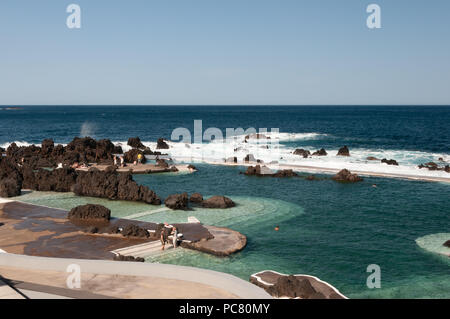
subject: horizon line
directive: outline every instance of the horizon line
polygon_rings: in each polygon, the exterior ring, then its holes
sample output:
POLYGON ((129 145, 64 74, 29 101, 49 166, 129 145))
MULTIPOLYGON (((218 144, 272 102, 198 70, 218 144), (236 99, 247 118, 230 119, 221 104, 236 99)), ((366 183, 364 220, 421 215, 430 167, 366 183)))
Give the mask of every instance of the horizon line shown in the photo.
POLYGON ((274 106, 290 106, 294 107, 315 106, 336 106, 340 107, 351 106, 380 106, 384 107, 393 106, 435 106, 450 106, 450 104, 0 104, 0 108, 16 107, 39 106, 50 106, 54 107, 63 106, 79 106, 83 107, 96 106, 113 106, 111 107, 120 106, 135 106, 139 107, 154 106, 168 107, 181 106, 192 107, 223 106, 227 107, 228 106, 232 107, 235 106, 259 106, 263 107, 274 106))

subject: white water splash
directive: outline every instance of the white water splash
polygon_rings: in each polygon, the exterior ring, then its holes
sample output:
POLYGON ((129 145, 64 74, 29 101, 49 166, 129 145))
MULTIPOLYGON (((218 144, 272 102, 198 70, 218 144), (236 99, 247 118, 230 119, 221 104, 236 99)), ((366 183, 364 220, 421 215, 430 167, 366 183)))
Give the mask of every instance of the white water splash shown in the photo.
POLYGON ((83 137, 93 137, 95 133, 96 127, 97 126, 93 123, 87 121, 83 123, 80 130, 80 136, 83 137))

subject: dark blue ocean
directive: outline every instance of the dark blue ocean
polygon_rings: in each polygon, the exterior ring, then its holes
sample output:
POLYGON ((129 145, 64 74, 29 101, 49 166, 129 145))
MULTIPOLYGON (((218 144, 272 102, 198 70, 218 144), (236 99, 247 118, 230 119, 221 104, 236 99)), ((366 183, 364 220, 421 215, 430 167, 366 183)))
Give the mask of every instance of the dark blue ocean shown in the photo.
POLYGON ((313 146, 327 147, 342 146, 343 142, 351 148, 356 147, 370 148, 375 146, 380 148, 414 150, 450 153, 450 107, 446 106, 269 106, 67 106, 63 107, 51 106, 25 106, 22 110, 0 111, 0 144, 13 141, 24 141, 38 144, 42 139, 51 137, 57 142, 64 143, 81 134, 83 125, 95 138, 108 138, 115 141, 122 141, 131 136, 138 136, 144 141, 151 141, 160 137, 169 138, 173 129, 183 127, 193 131, 194 120, 202 119, 204 128, 215 127, 222 129, 242 127, 267 128, 279 128, 279 132, 317 132, 330 135, 328 139, 310 141, 313 146))
MULTIPOLYGON (((179 192, 200 192, 205 196, 216 194, 230 196, 238 205, 230 210, 197 210, 186 212, 158 212, 144 216, 141 220, 174 222, 186 220, 188 216, 194 215, 206 224, 232 227, 248 236, 248 247, 232 257, 220 258, 189 251, 166 255, 148 261, 164 262, 202 267, 227 272, 247 280, 252 273, 267 269, 271 269, 285 273, 298 273, 314 275, 332 284, 349 297, 368 298, 450 298, 450 258, 439 253, 445 251, 441 243, 450 238, 450 184, 385 178, 366 177, 361 184, 340 184, 327 179, 312 182, 302 179, 254 178, 238 174, 244 168, 202 164, 196 164, 199 169, 198 173, 181 175, 167 174, 134 176, 137 181, 153 189, 162 197, 179 192), (378 264, 381 269, 381 289, 369 289, 366 285, 367 265, 378 264), (274 225, 280 226, 280 231, 274 232, 274 225)), ((394 154, 421 152, 433 159, 436 155, 448 158, 450 154, 450 107, 389 106, 321 106, 315 107, 229 106, 111 107, 59 107, 29 106, 20 110, 0 111, 0 145, 16 141, 38 143, 45 138, 52 138, 57 142, 66 143, 77 135, 90 135, 96 138, 108 138, 114 141, 125 141, 132 136, 140 136, 143 141, 154 141, 160 137, 169 139, 173 128, 185 127, 193 131, 193 121, 201 119, 204 127, 233 128, 239 127, 278 128, 280 132, 322 134, 320 138, 304 139, 286 142, 288 147, 300 147, 335 149, 346 144, 351 149, 371 149, 390 150, 394 154)), ((124 217, 151 209, 147 205, 76 197, 72 194, 43 194, 26 194, 21 200, 67 209, 84 202, 101 203, 111 208, 114 216, 124 217)))

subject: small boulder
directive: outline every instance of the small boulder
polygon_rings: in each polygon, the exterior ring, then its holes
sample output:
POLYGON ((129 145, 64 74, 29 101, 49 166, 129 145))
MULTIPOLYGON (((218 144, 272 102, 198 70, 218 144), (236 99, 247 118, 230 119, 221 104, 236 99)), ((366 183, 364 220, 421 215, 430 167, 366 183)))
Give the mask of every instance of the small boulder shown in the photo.
POLYGON ((349 150, 347 146, 344 146, 338 150, 337 156, 350 156, 350 154, 349 150))
POLYGON ((202 205, 202 207, 207 208, 230 208, 235 206, 235 204, 231 199, 224 196, 214 196, 206 200, 203 200, 202 205))
POLYGON ((397 161, 393 159, 388 160, 385 158, 381 160, 382 163, 386 163, 388 165, 392 165, 397 166, 399 165, 397 161))
POLYGON ((141 149, 145 149, 145 147, 142 143, 139 137, 132 137, 128 139, 127 145, 131 146, 132 148, 141 149))
POLYGON ((327 156, 327 153, 325 149, 323 147, 322 149, 315 151, 317 152, 312 153, 312 156, 327 156))
POLYGON ((379 159, 375 157, 370 156, 366 158, 366 160, 373 161, 379 161, 379 159))
POLYGON ((450 248, 450 240, 447 240, 443 245, 443 246, 448 247, 450 248))
POLYGON ((332 177, 333 180, 341 182, 359 182, 364 180, 356 174, 352 174, 349 170, 345 169, 344 169, 340 171, 336 174, 336 175, 332 177))
POLYGON ((79 220, 100 221, 104 221, 108 222, 110 220, 111 212, 109 209, 101 205, 87 204, 88 205, 83 205, 72 208, 68 214, 68 219, 73 220, 79 220))
POLYGON ((160 137, 157 141, 157 147, 155 148, 160 149, 169 149, 169 145, 161 138, 160 137))
POLYGON ((129 224, 122 230, 121 234, 125 237, 136 237, 147 238, 151 235, 150 234, 147 230, 143 228, 133 224, 129 224))
POLYGON ((187 193, 183 193, 181 194, 173 194, 167 197, 165 201, 164 202, 166 207, 176 210, 186 210, 188 206, 188 195, 187 193))
POLYGON ((299 155, 304 157, 302 158, 309 158, 307 157, 311 155, 311 154, 309 150, 300 149, 296 149, 293 153, 295 155, 299 155))

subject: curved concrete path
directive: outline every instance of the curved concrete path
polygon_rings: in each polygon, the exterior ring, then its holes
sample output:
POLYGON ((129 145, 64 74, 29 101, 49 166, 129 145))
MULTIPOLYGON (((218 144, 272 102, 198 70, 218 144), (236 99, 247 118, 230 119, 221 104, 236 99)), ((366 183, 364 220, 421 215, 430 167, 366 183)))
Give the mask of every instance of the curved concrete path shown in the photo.
MULTIPOLYGON (((151 289, 157 291, 162 291, 161 295, 164 299, 165 282, 171 282, 175 288, 182 287, 184 283, 188 288, 188 293, 196 289, 209 289, 223 298, 268 299, 273 298, 261 288, 234 276, 220 272, 190 267, 166 264, 160 264, 98 260, 55 258, 29 256, 4 253, 0 253, 0 269, 6 269, 10 274, 19 273, 34 273, 37 277, 41 271, 43 275, 51 273, 66 277, 71 274, 66 272, 69 265, 75 264, 80 266, 81 274, 90 274, 92 278, 121 278, 117 281, 119 293, 114 296, 120 296, 120 284, 126 285, 129 278, 132 287, 141 280, 149 282, 153 285, 151 289)), ((133 294, 124 294, 123 297, 129 297, 133 294)), ((185 299, 193 296, 186 295, 185 299)))

